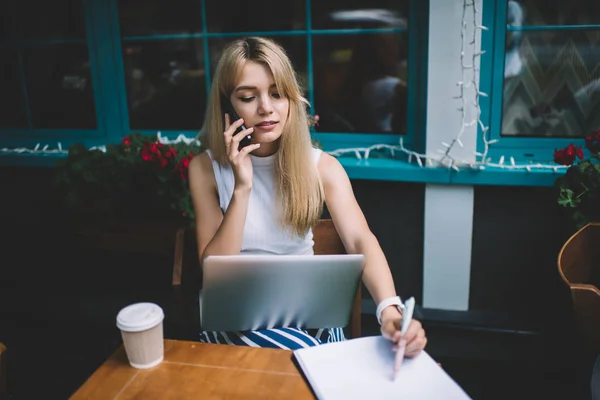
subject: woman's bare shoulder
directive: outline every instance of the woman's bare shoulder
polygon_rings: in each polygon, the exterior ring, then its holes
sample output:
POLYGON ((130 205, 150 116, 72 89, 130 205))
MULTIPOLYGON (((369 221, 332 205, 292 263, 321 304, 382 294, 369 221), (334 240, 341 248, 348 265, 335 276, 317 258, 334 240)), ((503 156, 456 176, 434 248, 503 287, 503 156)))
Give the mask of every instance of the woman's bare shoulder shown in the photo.
POLYGON ((200 180, 206 182, 215 182, 214 177, 212 161, 208 153, 205 151, 195 156, 190 162, 189 167, 189 176, 190 180, 200 180))
POLYGON ((347 175, 344 168, 341 164, 338 159, 324 152, 323 152, 320 157, 317 168, 318 167, 319 175, 323 183, 332 183, 339 182, 340 178, 343 181, 347 180, 347 175))

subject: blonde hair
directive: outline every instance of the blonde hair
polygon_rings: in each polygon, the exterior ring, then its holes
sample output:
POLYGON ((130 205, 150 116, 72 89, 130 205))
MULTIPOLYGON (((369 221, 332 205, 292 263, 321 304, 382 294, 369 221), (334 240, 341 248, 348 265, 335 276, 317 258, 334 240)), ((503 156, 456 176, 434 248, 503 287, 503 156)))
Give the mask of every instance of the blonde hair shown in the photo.
POLYGON ((323 208, 323 191, 316 166, 312 159, 312 145, 309 128, 307 111, 308 101, 304 98, 293 67, 283 48, 271 40, 258 37, 251 37, 234 41, 224 49, 215 71, 210 91, 204 124, 201 133, 204 144, 212 153, 214 159, 224 166, 228 161, 224 139, 224 112, 221 108, 221 96, 229 98, 235 88, 237 81, 246 62, 251 61, 267 66, 273 75, 279 93, 289 100, 288 117, 279 140, 279 146, 275 160, 276 188, 282 209, 282 226, 289 226, 292 232, 301 236, 307 233, 321 215, 323 208))

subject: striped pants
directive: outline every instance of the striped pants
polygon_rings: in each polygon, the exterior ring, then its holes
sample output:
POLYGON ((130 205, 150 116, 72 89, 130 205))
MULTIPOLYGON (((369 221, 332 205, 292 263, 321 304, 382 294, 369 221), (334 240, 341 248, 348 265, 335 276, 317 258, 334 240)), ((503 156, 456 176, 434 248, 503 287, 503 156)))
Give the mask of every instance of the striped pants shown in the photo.
POLYGON ((200 335, 200 341, 204 343, 223 344, 254 347, 273 348, 279 348, 289 350, 295 350, 300 348, 316 346, 325 343, 337 342, 345 340, 344 333, 342 328, 333 328, 313 330, 303 330, 295 328, 280 328, 276 329, 271 329, 254 331, 236 332, 212 332, 202 331, 200 335))

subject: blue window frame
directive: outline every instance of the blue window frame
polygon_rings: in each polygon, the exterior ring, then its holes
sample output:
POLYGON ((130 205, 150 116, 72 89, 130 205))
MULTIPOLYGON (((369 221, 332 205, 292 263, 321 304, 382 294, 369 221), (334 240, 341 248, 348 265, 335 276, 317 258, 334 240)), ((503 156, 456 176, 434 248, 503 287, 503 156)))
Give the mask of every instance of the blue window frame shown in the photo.
POLYGON ((108 116, 112 109, 105 88, 106 78, 102 71, 94 26, 91 20, 93 13, 91 2, 80 0, 67 0, 40 3, 29 0, 7 0, 3 5, 0 33, 0 56, 3 60, 2 71, 5 78, 0 84, 0 98, 2 105, 0 112, 0 144, 4 146, 33 146, 39 142, 55 146, 58 141, 68 145, 77 141, 84 141, 92 146, 110 141, 108 116), (35 14, 29 11, 35 9, 35 14))
MULTIPOLYGON (((56 19, 56 26, 76 25, 59 34, 51 30, 36 32, 37 36, 26 35, 25 27, 36 25, 24 17, 19 21, 19 9, 25 9, 28 1, 8 0, 6 15, 18 18, 0 19, 0 51, 15 61, 3 66, 3 73, 13 77, 1 92, 10 93, 12 107, 0 112, 0 146, 32 146, 39 143, 55 146, 58 141, 65 147, 75 142, 95 145, 113 142, 134 131, 151 134, 196 136, 201 125, 212 72, 221 47, 235 37, 258 35, 272 37, 284 46, 295 64, 312 107, 311 112, 320 116, 320 125, 314 130, 314 137, 327 150, 380 143, 397 144, 403 134, 406 144, 419 148, 424 142, 421 132, 424 124, 426 78, 423 66, 426 62, 426 34, 428 15, 427 2, 416 0, 354 0, 319 2, 308 0, 293 0, 285 7, 275 0, 248 3, 237 0, 120 1, 116 0, 93 1, 67 0, 49 5, 43 21, 56 19), (355 104, 345 109, 345 118, 358 118, 355 124, 332 124, 336 117, 328 118, 331 91, 339 101, 351 99, 350 92, 330 87, 348 67, 350 54, 359 51, 348 44, 359 42, 363 51, 379 45, 379 56, 392 64, 396 77, 368 86, 373 96, 379 89, 391 96, 390 87, 402 92, 402 101, 393 105, 401 111, 403 120, 391 120, 388 113, 376 115, 370 125, 366 123, 370 112, 358 113, 347 110, 363 110, 355 104), (58 89, 76 91, 85 86, 87 98, 76 97, 69 102, 56 95, 58 89), (28 65, 41 65, 52 56, 43 52, 49 48, 59 53, 50 64, 52 71, 28 70, 28 65), (223 12, 237 6, 243 18, 236 20, 231 13, 223 12), (77 68, 60 67, 71 57, 77 68), (264 26, 264 15, 270 15, 269 31, 264 26), (35 49, 35 58, 27 59, 28 49, 35 49), (54 86, 45 83, 44 77, 54 77, 54 86), (81 72, 82 64, 88 75, 83 77, 72 71, 81 72), (35 95, 37 87, 44 96, 35 95)), ((371 72, 364 68, 375 59, 370 57, 368 62, 358 66, 358 77, 371 72)))
MULTIPOLYGON (((482 33, 482 47, 486 52, 481 58, 481 89, 490 96, 481 100, 483 121, 489 126, 490 139, 499 139, 488 154, 496 161, 501 155, 513 157, 520 162, 531 160, 552 162, 554 149, 565 147, 570 143, 583 144, 582 138, 590 132, 600 128, 600 45, 597 39, 600 34, 600 8, 596 0, 565 1, 559 0, 521 0, 517 1, 497 0, 483 0, 483 25, 490 29, 482 33)), ((479 149, 484 148, 480 140, 479 149)))

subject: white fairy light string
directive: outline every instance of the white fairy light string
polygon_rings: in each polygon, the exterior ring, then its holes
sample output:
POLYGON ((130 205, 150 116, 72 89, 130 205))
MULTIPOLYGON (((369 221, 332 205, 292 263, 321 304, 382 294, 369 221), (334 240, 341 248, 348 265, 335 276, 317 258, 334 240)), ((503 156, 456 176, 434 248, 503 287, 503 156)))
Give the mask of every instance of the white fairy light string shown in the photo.
POLYGON ((200 141, 195 137, 193 138, 189 138, 182 134, 179 134, 175 139, 171 140, 161 135, 161 132, 158 132, 157 137, 159 142, 163 144, 177 144, 182 142, 188 145, 194 144, 199 145, 200 145, 200 141))
POLYGON ((63 149, 61 144, 59 141, 56 148, 52 148, 48 145, 41 146, 40 142, 33 148, 27 148, 23 147, 15 148, 0 148, 0 153, 11 154, 24 154, 47 155, 64 154, 68 154, 68 151, 63 149))
POLYGON ((453 148, 458 144, 461 148, 464 147, 463 143, 461 139, 466 129, 479 125, 481 130, 484 143, 484 153, 476 153, 476 157, 480 157, 480 162, 470 163, 472 165, 477 164, 482 165, 488 162, 487 155, 489 149, 489 145, 494 143, 498 140, 491 141, 487 140, 489 127, 485 125, 481 119, 481 110, 479 102, 479 96, 487 97, 487 94, 479 90, 478 79, 478 74, 479 68, 476 67, 478 60, 485 52, 486 50, 476 51, 476 41, 479 31, 488 29, 486 27, 477 24, 478 10, 474 0, 464 0, 461 25, 461 50, 460 54, 461 70, 461 80, 456 84, 460 89, 460 95, 456 96, 455 99, 460 99, 462 104, 459 110, 461 113, 461 127, 457 135, 450 144, 442 142, 442 144, 447 150, 438 150, 443 155, 440 162, 458 171, 460 165, 465 164, 451 155, 453 148), (475 116, 473 120, 467 122, 467 113, 469 100, 468 93, 472 95, 472 105, 475 109, 475 116), (467 33, 467 10, 471 9, 472 21, 472 36, 468 42, 467 33), (466 53, 468 45, 471 49, 471 64, 465 64, 466 53))
MULTIPOLYGON (((48 145, 41 146, 40 142, 33 148, 27 148, 23 147, 17 148, 0 148, 0 153, 24 155, 22 154, 43 155, 68 155, 68 150, 63 149, 61 142, 57 142, 57 148, 52 148, 48 145)), ((184 134, 180 134, 174 139, 169 139, 165 136, 162 136, 161 132, 157 132, 157 139, 160 143, 168 145, 169 144, 175 144, 183 142, 188 145, 201 143, 195 138, 187 138, 184 134)), ((100 145, 98 146, 94 146, 89 148, 90 151, 95 150, 99 150, 105 153, 107 150, 105 145, 100 145)))
MULTIPOLYGON (((461 93, 453 98, 461 100, 461 126, 456 136, 450 143, 442 142, 443 149, 438 149, 439 158, 429 156, 412 150, 405 147, 401 136, 397 145, 377 144, 367 147, 342 148, 327 152, 335 157, 347 154, 353 154, 359 159, 368 159, 372 152, 382 150, 388 150, 393 158, 398 153, 406 154, 409 163, 415 162, 420 167, 440 167, 451 168, 458 172, 462 168, 469 168, 475 170, 483 170, 487 168, 496 168, 508 170, 524 170, 529 172, 533 170, 551 170, 555 172, 566 169, 567 166, 539 163, 517 164, 513 157, 508 157, 509 163, 505 162, 506 156, 501 156, 498 162, 493 162, 488 156, 490 147, 499 140, 489 140, 489 128, 481 119, 480 97, 489 96, 480 90, 478 82, 478 61, 485 51, 478 51, 476 40, 479 33, 488 28, 477 23, 480 11, 477 7, 476 0, 463 0, 463 10, 461 24, 461 49, 460 58, 462 75, 460 81, 456 83, 461 93), (483 151, 474 153, 476 161, 467 161, 458 159, 451 154, 456 145, 462 148, 463 144, 462 138, 466 131, 474 126, 478 126, 482 136, 483 151), (467 49, 471 52, 470 64, 465 64, 467 49), (468 39, 468 24, 472 24, 471 34, 468 39), (467 110, 473 110, 474 115, 470 120, 467 110)), ((56 148, 51 148, 47 145, 42 146, 38 143, 33 149, 27 148, 0 148, 0 154, 67 155, 68 151, 63 149, 59 141, 56 148)), ((157 140, 164 144, 174 144, 183 142, 187 144, 199 144, 198 138, 189 138, 182 134, 171 140, 163 136, 158 131, 157 140)), ((89 149, 106 152, 106 146, 96 146, 89 149)))

